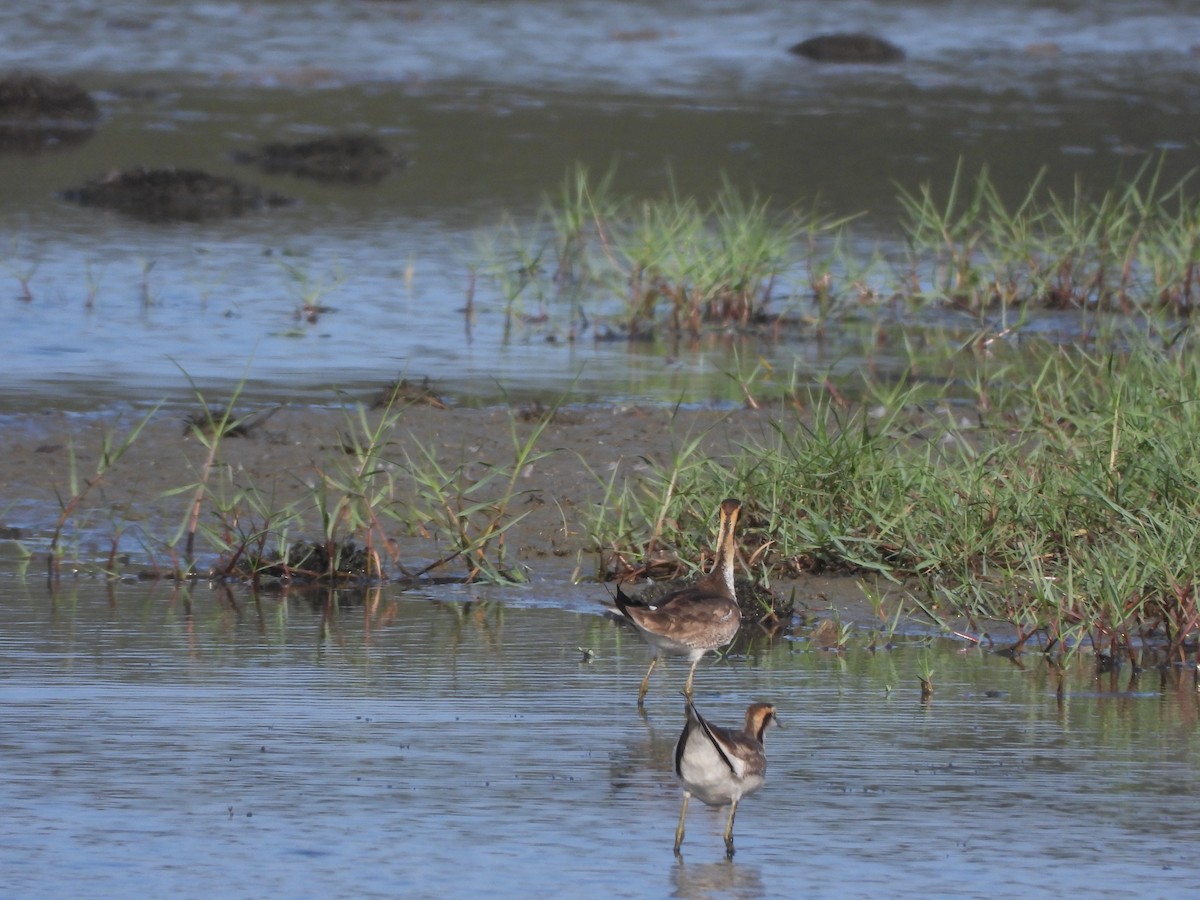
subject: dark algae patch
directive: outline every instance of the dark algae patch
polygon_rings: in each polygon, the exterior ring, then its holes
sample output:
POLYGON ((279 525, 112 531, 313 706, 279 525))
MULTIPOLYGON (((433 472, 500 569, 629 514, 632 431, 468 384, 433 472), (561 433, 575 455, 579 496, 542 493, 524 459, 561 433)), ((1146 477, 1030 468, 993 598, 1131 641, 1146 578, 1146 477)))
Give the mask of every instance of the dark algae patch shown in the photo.
POLYGON ((100 110, 89 92, 75 83, 31 74, 18 73, 0 77, 0 153, 14 153, 31 155, 74 147, 84 142, 93 134, 100 110))
POLYGON ((212 175, 200 170, 169 168, 135 168, 110 172, 62 193, 64 199, 81 205, 112 209, 150 221, 200 221, 241 215, 248 212, 291 204, 290 199, 277 194, 266 192, 233 179, 212 175))
POLYGON ((884 39, 866 33, 832 33, 813 37, 791 46, 789 52, 817 62, 855 64, 874 64, 898 62, 905 60, 905 52, 899 47, 884 39))
POLYGON ((240 163, 256 165, 263 171, 274 174, 282 173, 327 182, 339 182, 351 184, 369 184, 378 182, 391 173, 407 166, 407 160, 391 151, 379 140, 369 135, 359 134, 341 134, 300 142, 272 142, 264 144, 253 150, 234 152, 233 159, 240 163))
POLYGON ((7 121, 20 121, 71 120, 93 122, 99 117, 99 110, 95 101, 85 89, 72 82, 35 75, 18 73, 0 77, 0 119, 7 121))

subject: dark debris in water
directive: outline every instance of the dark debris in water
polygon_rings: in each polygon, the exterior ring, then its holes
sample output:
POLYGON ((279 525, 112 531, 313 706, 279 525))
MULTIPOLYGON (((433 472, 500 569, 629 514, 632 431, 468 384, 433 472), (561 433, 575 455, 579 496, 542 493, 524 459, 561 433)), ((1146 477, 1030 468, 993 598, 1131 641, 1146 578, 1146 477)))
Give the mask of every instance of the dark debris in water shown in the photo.
POLYGON ((0 119, 8 121, 20 120, 24 121, 67 120, 93 122, 99 117, 99 110, 95 101, 87 91, 73 82, 45 77, 33 74, 18 73, 0 77, 0 119))
POLYGON ((599 343, 619 342, 642 343, 653 343, 656 339, 655 333, 652 327, 648 325, 631 326, 626 323, 616 323, 596 328, 594 339, 599 343))
POLYGON ((366 581, 375 570, 372 554, 351 540, 347 540, 339 544, 330 545, 319 541, 299 541, 290 546, 284 559, 273 553, 273 558, 256 558, 251 555, 243 554, 228 562, 224 567, 225 574, 237 576, 258 582, 268 579, 283 583, 302 582, 337 582, 352 583, 366 581))
POLYGON ((212 175, 200 170, 165 168, 149 169, 137 167, 110 172, 63 193, 63 198, 78 204, 112 209, 150 221, 201 221, 240 215, 248 212, 291 204, 290 199, 277 194, 266 192, 233 179, 212 175))
POLYGON ((0 152, 32 155, 79 146, 93 135, 99 112, 96 102, 87 91, 75 83, 31 74, 18 73, 0 77, 0 152))
POLYGON ((463 576, 435 576, 425 571, 413 574, 405 572, 391 575, 381 569, 381 559, 368 547, 360 547, 352 538, 336 543, 321 541, 298 541, 290 545, 285 557, 276 552, 260 556, 247 552, 236 553, 214 569, 215 576, 245 580, 264 592, 279 592, 312 589, 338 592, 340 597, 353 599, 354 591, 377 588, 384 583, 402 589, 416 589, 439 585, 467 583, 469 579, 463 576))
POLYGON ((252 164, 269 173, 283 173, 323 181, 356 184, 369 184, 378 182, 392 172, 408 166, 407 160, 391 151, 379 139, 363 134, 341 134, 297 143, 277 142, 267 143, 253 150, 234 152, 233 157, 238 163, 252 164))
POLYGON ((366 549, 358 547, 354 541, 349 540, 332 548, 321 542, 301 542, 290 547, 287 558, 287 568, 292 573, 303 573, 312 577, 329 577, 340 580, 368 577, 372 569, 371 557, 366 549))
POLYGON ((817 62, 855 64, 874 64, 898 62, 905 59, 905 52, 899 47, 884 39, 865 33, 832 33, 812 37, 790 47, 789 52, 817 62))

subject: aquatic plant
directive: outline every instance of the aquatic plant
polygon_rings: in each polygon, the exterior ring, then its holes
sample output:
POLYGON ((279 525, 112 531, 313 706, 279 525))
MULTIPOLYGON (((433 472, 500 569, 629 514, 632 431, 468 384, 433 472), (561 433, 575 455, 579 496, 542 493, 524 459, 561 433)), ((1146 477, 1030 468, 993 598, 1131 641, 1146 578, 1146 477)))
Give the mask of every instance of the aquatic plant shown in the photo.
MULTIPOLYGON (((1165 187, 1149 165, 1129 183, 1092 197, 1082 184, 1062 198, 1034 183, 1014 205, 1005 203, 984 169, 972 182, 961 167, 946 196, 928 186, 903 196, 909 245, 905 259, 889 272, 875 255, 860 263, 845 224, 824 221, 815 210, 775 213, 763 199, 726 187, 710 202, 673 195, 637 202, 612 196, 610 180, 574 171, 533 231, 514 236, 510 257, 498 257, 509 329, 545 327, 564 312, 570 339, 590 330, 621 337, 759 330, 768 337, 785 317, 815 331, 865 305, 875 321, 884 303, 893 318, 864 330, 862 370, 842 376, 777 372, 758 355, 738 349, 727 378, 758 424, 730 438, 717 427, 681 436, 662 459, 649 454, 597 472, 581 525, 560 508, 564 529, 588 534, 597 577, 683 577, 703 566, 713 496, 748 497, 740 546, 747 569, 761 582, 804 572, 847 573, 898 584, 929 621, 984 642, 989 620, 1002 619, 1015 629, 1014 653, 1037 647, 1069 653, 1086 645, 1107 656, 1131 655, 1143 640, 1161 641, 1180 652, 1200 629, 1193 571, 1200 517, 1200 459, 1193 442, 1200 424, 1200 372, 1189 314, 1199 292, 1200 209, 1180 184, 1165 187), (1060 346, 1025 334, 1036 306, 1079 310, 1080 346, 1060 346), (940 304, 972 314, 932 328, 905 314, 940 304), (874 367, 883 336, 902 374, 880 377, 874 367), (1099 310, 1138 312, 1136 317, 1098 317, 1099 310)), ((341 455, 313 461, 314 479, 289 493, 234 474, 220 463, 223 442, 251 423, 225 406, 205 402, 187 426, 205 452, 191 479, 171 492, 190 499, 175 539, 164 542, 178 575, 198 575, 197 558, 215 551, 219 576, 423 577, 452 568, 468 580, 511 580, 524 576, 508 545, 509 530, 526 515, 524 475, 554 451, 539 446, 557 407, 509 413, 511 447, 503 459, 481 460, 470 448, 394 438, 408 403, 427 402, 393 387, 381 409, 349 404, 341 455), (401 537, 414 537, 438 548, 419 563, 401 561, 401 537)), ((95 477, 80 480, 73 466, 51 542, 51 576, 64 559, 63 537, 96 484, 136 438, 140 425, 122 442, 106 437, 95 477)), ((301 308, 315 307, 330 284, 291 268, 301 308)), ((113 514, 112 571, 124 524, 113 514)), ((150 303, 150 261, 142 264, 143 300, 150 303)), ((882 621, 882 601, 864 590, 882 621)))
MULTIPOLYGON (((1084 317, 1103 311, 1189 313, 1200 298, 1200 206, 1183 181, 1164 186, 1161 167, 1147 161, 1133 177, 1104 191, 1078 181, 1065 196, 1049 190, 1040 174, 1014 203, 1005 200, 985 165, 972 177, 960 162, 949 185, 898 186, 901 231, 908 237, 903 257, 888 259, 875 243, 851 233, 852 217, 833 221, 816 206, 778 211, 766 198, 744 193, 727 181, 711 200, 680 196, 672 188, 658 198, 622 198, 612 193, 613 171, 596 181, 582 168, 574 169, 531 226, 506 222, 480 251, 505 300, 506 340, 525 327, 574 341, 590 331, 595 339, 646 340, 749 329, 765 336, 810 329, 820 338, 832 324, 852 321, 867 311, 887 310, 901 326, 910 314, 937 307, 969 312, 989 330, 992 314, 1000 313, 1000 334, 1020 334, 1030 309, 1078 310, 1084 317)), ((982 342, 996 339, 995 333, 978 335, 982 342)), ((1092 331, 1085 317, 1082 332, 1092 331)))
POLYGON ((47 559, 48 582, 55 587, 60 581, 64 550, 62 541, 67 528, 83 508, 87 497, 100 487, 111 470, 134 445, 139 436, 158 408, 156 407, 139 419, 118 441, 114 430, 106 428, 103 433, 95 469, 90 476, 82 479, 77 468, 79 463, 73 439, 68 442, 68 480, 67 493, 56 492, 59 506, 59 513, 51 534, 47 559))
POLYGON ((29 259, 22 258, 18 239, 14 236, 11 242, 11 251, 3 266, 17 281, 20 287, 19 299, 26 302, 32 302, 34 298, 30 283, 40 266, 40 260, 35 258, 29 259))
MULTIPOLYGON (((662 198, 637 202, 612 197, 612 171, 593 184, 586 169, 578 168, 568 175, 556 201, 549 202, 541 219, 524 235, 509 222, 507 237, 485 251, 494 263, 489 267, 506 299, 506 337, 519 299, 536 303, 536 312, 515 313, 528 321, 546 322, 554 305, 567 302, 570 340, 590 327, 598 339, 652 339, 661 333, 697 335, 706 330, 761 326, 784 311, 772 311, 780 275, 795 264, 798 246, 822 233, 834 233, 843 223, 824 220, 815 209, 776 213, 765 198, 744 194, 727 180, 708 204, 670 191, 662 198)), ((825 276, 829 268, 816 264, 825 276)))
POLYGON ((554 452, 537 449, 537 443, 558 408, 557 404, 546 411, 523 436, 516 415, 510 415, 509 424, 513 455, 511 462, 505 465, 494 465, 470 456, 466 447, 462 448, 463 456, 452 465, 443 460, 437 448, 413 440, 404 446, 402 467, 407 474, 412 495, 405 502, 410 520, 423 530, 432 531, 439 541, 449 545, 446 552, 413 574, 422 576, 457 560, 466 565, 466 581, 508 582, 524 580, 525 574, 509 561, 506 533, 528 513, 513 511, 514 504, 531 492, 519 488, 518 484, 538 462, 554 452))
MULTIPOLYGON (((233 412, 234 406, 244 386, 244 378, 234 389, 228 405, 216 407, 211 405, 185 371, 181 370, 189 383, 200 407, 200 412, 185 418, 185 434, 195 438, 208 451, 195 474, 193 482, 168 491, 167 496, 180 493, 191 493, 191 498, 186 515, 176 535, 169 543, 169 547, 176 548, 180 540, 184 540, 182 568, 175 566, 176 577, 188 577, 195 574, 196 539, 205 502, 212 497, 210 481, 216 466, 219 449, 224 439, 240 433, 240 424, 233 412)), ((231 504, 221 504, 227 516, 231 504)))
POLYGON ((917 662, 917 673, 922 703, 927 702, 931 699, 934 692, 933 674, 934 670, 931 655, 927 649, 920 652, 917 662))
POLYGON ((913 191, 901 188, 899 197, 906 217, 900 222, 908 237, 913 287, 903 292, 909 301, 946 303, 975 312, 1029 304, 1055 309, 1134 311, 1161 308, 1182 313, 1190 311, 1199 291, 1196 254, 1200 233, 1200 208, 1186 189, 1188 178, 1167 187, 1161 184, 1162 168, 1147 161, 1131 179, 1096 195, 1079 180, 1067 197, 1044 190, 1040 174, 1017 204, 1007 206, 984 165, 970 185, 961 162, 942 200, 928 183, 913 191))
POLYGON ((282 261, 278 263, 288 278, 289 289, 296 301, 293 317, 307 324, 316 324, 322 314, 333 311, 333 308, 324 303, 324 297, 338 288, 345 280, 346 276, 337 266, 331 271, 315 277, 299 264, 282 261))

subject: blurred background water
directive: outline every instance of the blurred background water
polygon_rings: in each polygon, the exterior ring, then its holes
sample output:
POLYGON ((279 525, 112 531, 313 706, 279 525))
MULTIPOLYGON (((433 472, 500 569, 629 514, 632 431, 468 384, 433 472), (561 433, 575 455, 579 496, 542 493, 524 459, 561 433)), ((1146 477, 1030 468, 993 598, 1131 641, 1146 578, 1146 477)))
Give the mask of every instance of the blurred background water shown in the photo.
MULTIPOLYGON (((403 2, 21 2, 0 8, 0 69, 73 79, 99 99, 101 118, 89 138, 50 152, 0 155, 0 405, 11 409, 189 398, 188 376, 204 390, 226 390, 242 379, 258 399, 328 400, 331 390, 375 387, 399 375, 432 377, 447 393, 487 398, 514 392, 572 392, 577 399, 734 400, 736 389, 723 374, 749 356, 802 375, 857 365, 853 350, 801 340, 768 345, 718 341, 694 349, 546 339, 540 330, 505 336, 502 291, 486 274, 487 243, 505 217, 531 229, 543 201, 578 163, 598 174, 616 166, 615 192, 635 197, 712 196, 725 180, 782 208, 817 203, 832 216, 865 214, 853 227, 862 252, 903 246, 896 222, 898 189, 948 185, 958 164, 970 173, 986 162, 1003 195, 1019 198, 1043 169, 1048 187, 1068 194, 1077 180, 1101 193, 1151 160, 1172 180, 1195 167, 1200 105, 1200 20, 1177 2, 1008 3, 916 2, 403 2), (297 205, 204 224, 151 224, 63 201, 60 192, 104 173, 136 165, 202 168, 297 198, 297 205), (239 166, 230 155, 273 139, 294 141, 346 130, 374 133, 412 163, 369 187, 319 183, 239 166), (823 65, 789 54, 788 46, 818 33, 868 30, 904 48, 906 60, 888 65, 823 65), (299 305, 314 297, 331 310, 311 326, 295 316, 299 305), (463 310, 472 295, 474 318, 468 342, 463 310)), ((781 296, 805 290, 799 270, 777 287, 781 296)))

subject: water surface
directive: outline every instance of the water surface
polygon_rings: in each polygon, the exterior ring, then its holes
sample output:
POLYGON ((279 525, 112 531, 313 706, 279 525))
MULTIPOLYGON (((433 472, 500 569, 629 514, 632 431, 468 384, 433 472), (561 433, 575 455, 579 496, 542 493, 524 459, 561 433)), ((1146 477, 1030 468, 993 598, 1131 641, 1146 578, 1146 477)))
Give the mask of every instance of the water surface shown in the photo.
MULTIPOLYGON (((329 389, 374 387, 400 374, 432 376, 451 393, 496 396, 507 390, 573 391, 582 399, 737 400, 727 374, 759 355, 778 371, 813 377, 861 364, 864 338, 823 344, 804 339, 763 347, 722 340, 695 347, 568 343, 563 330, 523 329, 505 339, 502 288, 488 276, 483 244, 508 215, 536 247, 538 207, 578 162, 599 173, 617 165, 617 193, 658 197, 673 184, 683 195, 712 196, 724 179, 787 206, 817 202, 831 215, 867 214, 856 226, 864 257, 876 241, 898 250, 896 187, 948 183, 960 159, 971 173, 986 161, 1004 196, 1018 198, 1042 169, 1049 187, 1069 193, 1077 179, 1097 193, 1160 157, 1167 181, 1193 169, 1200 104, 1200 19, 1170 0, 1078 4, 826 3, 420 2, 104 3, 76 0, 49 6, 16 2, 0 9, 0 30, 22 36, 0 48, 0 70, 26 69, 75 79, 99 97, 102 121, 88 141, 44 155, 0 157, 0 310, 0 400, 7 408, 187 397, 187 373, 201 388, 223 392, 244 378, 259 399, 328 397, 329 389), (58 192, 104 172, 134 165, 198 167, 297 197, 298 206, 232 221, 163 227, 65 204, 58 192), (317 184, 237 166, 229 154, 267 140, 298 140, 344 128, 376 133, 413 161, 408 169, 366 189, 317 184), (822 67, 790 55, 786 47, 818 32, 873 29, 907 50, 902 65, 822 67), (334 309, 311 326, 296 319, 296 308, 312 297, 334 309), (464 310, 474 274, 474 318, 468 338, 464 310)), ((782 304, 807 296, 804 263, 778 283, 782 304)), ((546 311, 536 297, 520 311, 536 316, 546 311)))
POLYGON ((756 644, 727 663, 706 662, 697 675, 697 703, 716 721, 734 724, 752 699, 773 699, 787 728, 768 732, 769 783, 739 811, 734 861, 724 860, 723 814, 692 804, 682 864, 670 852, 680 799, 669 760, 681 723, 681 660, 655 674, 644 718, 633 701, 649 653, 639 638, 599 615, 594 588, 448 589, 438 598, 386 592, 340 608, 204 590, 177 594, 159 587, 70 585, 57 598, 8 578, 0 589, 0 861, 12 896, 57 896, 84 891, 109 894, 349 896, 683 896, 1024 896, 1051 891, 1181 897, 1195 888, 1198 699, 1193 671, 1095 676, 1089 665, 1070 670, 1061 701, 1044 666, 1031 658, 1024 667, 947 642, 933 649, 935 698, 922 705, 916 688, 917 644, 871 655, 857 645, 843 658, 788 639, 756 644))

